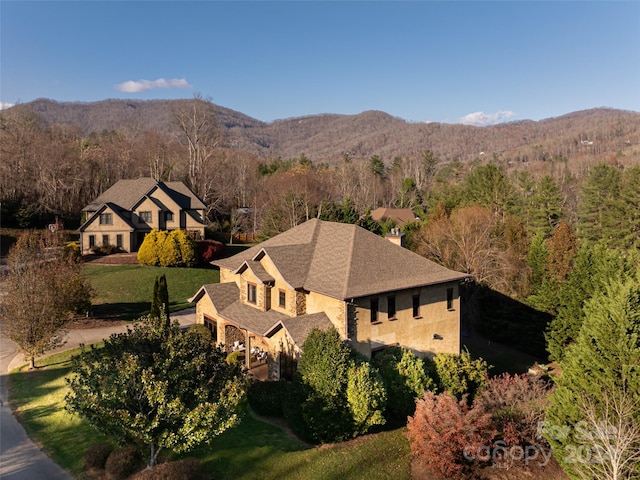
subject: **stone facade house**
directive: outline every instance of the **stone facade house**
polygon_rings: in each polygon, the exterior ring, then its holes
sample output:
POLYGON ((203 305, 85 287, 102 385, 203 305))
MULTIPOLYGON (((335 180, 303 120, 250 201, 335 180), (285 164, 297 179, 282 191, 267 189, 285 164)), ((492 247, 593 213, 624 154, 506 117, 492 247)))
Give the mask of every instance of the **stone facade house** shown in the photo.
POLYGON ((153 229, 166 230, 183 229, 195 238, 203 238, 205 225, 204 212, 206 207, 202 200, 181 182, 162 182, 149 178, 144 178, 120 180, 83 209, 86 219, 79 229, 82 254, 92 253, 93 246, 112 245, 125 252, 136 252, 147 234, 153 229))
POLYGON ((314 327, 325 329, 335 327, 343 338, 355 349, 369 358, 377 350, 396 345, 408 348, 420 356, 460 352, 460 312, 459 285, 468 275, 446 269, 400 246, 355 225, 329 222, 313 219, 229 258, 213 262, 220 270, 220 283, 204 285, 189 301, 196 302, 196 322, 207 325, 217 341, 230 350, 244 350, 246 366, 253 368, 260 354, 268 362, 270 379, 281 378, 288 362, 297 358, 304 340, 314 327))

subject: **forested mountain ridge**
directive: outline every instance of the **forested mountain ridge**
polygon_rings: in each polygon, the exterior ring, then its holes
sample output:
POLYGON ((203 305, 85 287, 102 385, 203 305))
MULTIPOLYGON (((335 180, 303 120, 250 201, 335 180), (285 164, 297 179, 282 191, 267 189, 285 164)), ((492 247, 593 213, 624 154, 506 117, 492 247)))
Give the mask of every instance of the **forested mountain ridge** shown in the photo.
MULTIPOLYGON (((581 156, 631 154, 640 150, 640 113, 606 108, 596 108, 538 121, 525 120, 484 127, 455 124, 431 123, 411 123, 379 111, 367 111, 355 115, 321 114, 274 121, 266 123, 230 109, 214 105, 216 116, 229 146, 263 159, 296 158, 304 154, 314 162, 337 163, 347 155, 353 159, 367 159, 376 154, 388 164, 396 156, 416 155, 425 150, 431 150, 444 161, 456 158, 464 162, 484 156, 524 162, 581 156)), ((45 123, 78 126, 85 135, 95 132, 112 131, 135 135, 147 131, 166 133, 174 131, 175 127, 171 110, 173 105, 183 100, 107 100, 89 103, 75 102, 58 102, 46 99, 39 99, 32 102, 18 105, 14 109, 30 109, 39 115, 45 123)))

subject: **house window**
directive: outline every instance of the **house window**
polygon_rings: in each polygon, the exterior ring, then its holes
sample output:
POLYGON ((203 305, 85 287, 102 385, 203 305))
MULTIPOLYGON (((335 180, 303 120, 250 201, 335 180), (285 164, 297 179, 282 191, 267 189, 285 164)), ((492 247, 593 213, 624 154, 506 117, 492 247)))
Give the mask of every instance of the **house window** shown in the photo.
POLYGON ((149 224, 152 220, 152 212, 150 211, 140 211, 139 214, 140 219, 145 222, 149 224))
POLYGON ((204 324, 207 329, 211 332, 213 340, 215 343, 217 340, 217 323, 216 321, 205 316, 204 319, 204 324))
POLYGON ((387 299, 387 313, 388 319, 392 319, 396 318, 396 301, 395 296, 388 296, 387 299))
POLYGON ((257 288, 255 284, 249 283, 247 285, 247 302, 255 304, 256 302, 257 292, 257 288))
POLYGON ((89 248, 91 248, 95 246, 96 239, 95 235, 89 235, 89 248))
POLYGON ((174 216, 173 212, 168 211, 166 212, 165 213, 165 221, 168 222, 173 222, 174 220, 174 216))
POLYGON ((453 288, 448 288, 447 291, 447 309, 449 310, 453 310, 453 288))
POLYGON ((378 322, 379 320, 379 302, 377 298, 375 299, 371 299, 370 304, 370 313, 371 317, 370 319, 372 323, 378 322))
POLYGON ((109 236, 110 235, 106 234, 102 236, 102 245, 109 245, 109 236))
POLYGON ((119 248, 123 248, 123 235, 121 234, 117 234, 116 237, 116 246, 119 248))
POLYGON ((416 318, 420 317, 420 296, 421 295, 417 294, 412 296, 412 314, 414 318, 416 318))
POLYGON ((113 222, 111 213, 101 213, 99 219, 99 224, 104 225, 111 225, 113 222))
POLYGON ((279 290, 278 304, 280 308, 285 308, 286 304, 286 292, 283 290, 279 290))

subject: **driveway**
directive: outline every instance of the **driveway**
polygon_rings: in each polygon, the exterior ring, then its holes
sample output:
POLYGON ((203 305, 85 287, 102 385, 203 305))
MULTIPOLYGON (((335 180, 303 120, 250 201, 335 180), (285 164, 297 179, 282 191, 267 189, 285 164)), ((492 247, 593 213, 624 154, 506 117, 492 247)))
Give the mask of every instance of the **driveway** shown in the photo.
MULTIPOLYGON (((73 480, 72 476, 49 458, 32 442, 9 408, 7 384, 8 372, 26 363, 13 342, 5 338, 0 337, 0 480, 73 480)), ((107 338, 113 333, 118 333, 126 331, 126 326, 90 329, 70 330, 65 337, 66 343, 58 351, 75 348, 81 343, 88 345, 107 338)), ((192 308, 171 314, 172 320, 178 320, 183 327, 195 323, 195 309, 192 308)))

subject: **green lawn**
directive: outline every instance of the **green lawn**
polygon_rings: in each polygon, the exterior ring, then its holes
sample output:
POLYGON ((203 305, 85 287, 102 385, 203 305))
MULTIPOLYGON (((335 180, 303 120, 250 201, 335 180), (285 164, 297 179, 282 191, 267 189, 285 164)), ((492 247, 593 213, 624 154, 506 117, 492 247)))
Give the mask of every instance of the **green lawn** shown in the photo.
POLYGON ((187 299, 193 296, 203 284, 219 283, 219 271, 215 269, 191 268, 166 268, 135 265, 92 265, 88 264, 83 267, 84 274, 90 281, 96 292, 96 296, 93 301, 93 314, 97 317, 117 317, 129 320, 137 318, 149 311, 156 276, 166 274, 169 293, 170 310, 174 311, 183 309, 191 306, 187 299))
MULTIPOLYGON (((410 448, 402 429, 370 435, 340 444, 310 447, 289 436, 279 428, 254 418, 250 415, 245 415, 240 425, 223 433, 210 445, 190 454, 200 459, 204 467, 216 480, 261 479, 323 479, 381 479, 393 478, 401 480, 410 478, 410 448)), ((70 372, 70 356, 75 351, 68 351, 47 358, 38 364, 43 366, 35 371, 16 371, 11 373, 11 401, 28 433, 53 459, 74 475, 82 478, 82 457, 85 449, 91 444, 105 439, 83 420, 64 410, 64 397, 67 390, 65 378, 70 372)))

